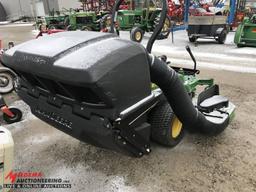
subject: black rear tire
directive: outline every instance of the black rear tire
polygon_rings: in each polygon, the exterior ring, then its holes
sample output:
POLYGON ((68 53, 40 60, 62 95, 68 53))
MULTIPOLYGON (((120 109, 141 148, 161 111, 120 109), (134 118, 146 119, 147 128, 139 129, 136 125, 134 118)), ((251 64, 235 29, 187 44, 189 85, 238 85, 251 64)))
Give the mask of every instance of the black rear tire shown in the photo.
POLYGON ((183 127, 181 123, 175 115, 169 104, 165 101, 164 102, 155 107, 151 112, 149 117, 149 121, 151 125, 151 139, 158 143, 165 146, 172 147, 176 146, 183 138, 185 133, 183 127))
POLYGON ((139 27, 135 27, 131 30, 130 35, 130 39, 133 41, 140 43, 142 40, 144 35, 144 31, 140 28, 139 27))
POLYGON ((227 36, 227 30, 223 30, 219 35, 217 39, 217 42, 220 44, 224 44, 227 36))
MULTIPOLYGON (((157 40, 167 39, 170 33, 170 31, 172 24, 171 19, 167 14, 166 19, 164 25, 161 32, 160 33, 157 37, 157 40)), ((154 29, 156 28, 160 20, 160 15, 159 15, 155 18, 154 23, 154 29)))
POLYGON ((50 30, 55 30, 56 28, 56 26, 54 25, 49 25, 48 28, 50 30))
POLYGON ((87 26, 84 26, 80 29, 83 31, 92 31, 92 28, 87 26))
POLYGON ((3 116, 4 121, 8 123, 9 124, 13 123, 18 122, 20 121, 22 117, 22 113, 19 109, 12 107, 9 108, 9 109, 14 115, 14 117, 11 117, 4 113, 3 116))
POLYGON ((190 37, 189 36, 189 40, 192 44, 193 43, 198 39, 194 36, 190 37))
POLYGON ((159 34, 157 38, 158 40, 167 39, 170 33, 171 28, 172 24, 171 19, 167 14, 166 18, 165 23, 163 27, 163 29, 160 34, 159 34))

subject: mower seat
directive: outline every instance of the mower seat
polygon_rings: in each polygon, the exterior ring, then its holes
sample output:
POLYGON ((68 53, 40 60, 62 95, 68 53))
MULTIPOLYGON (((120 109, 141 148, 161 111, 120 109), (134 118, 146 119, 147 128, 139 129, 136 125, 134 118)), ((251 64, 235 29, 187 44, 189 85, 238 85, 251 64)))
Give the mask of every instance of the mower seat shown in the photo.
POLYGON ((219 95, 215 95, 201 102, 199 107, 204 111, 209 112, 211 112, 216 109, 220 109, 224 107, 228 107, 229 103, 229 101, 226 97, 219 95))

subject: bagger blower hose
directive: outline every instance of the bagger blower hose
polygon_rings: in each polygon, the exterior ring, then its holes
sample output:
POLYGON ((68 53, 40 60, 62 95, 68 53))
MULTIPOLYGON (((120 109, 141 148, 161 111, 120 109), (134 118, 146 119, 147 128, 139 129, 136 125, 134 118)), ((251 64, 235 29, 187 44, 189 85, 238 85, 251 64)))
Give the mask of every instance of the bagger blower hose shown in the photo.
POLYGON ((179 78, 177 73, 173 69, 169 67, 162 61, 156 57, 152 57, 151 68, 150 67, 151 81, 154 83, 159 86, 159 87, 163 92, 178 119, 182 122, 185 128, 192 132, 200 132, 207 135, 216 135, 223 131, 227 127, 229 123, 229 117, 223 123, 217 124, 207 120, 205 116, 199 111, 195 107, 182 82, 179 78))

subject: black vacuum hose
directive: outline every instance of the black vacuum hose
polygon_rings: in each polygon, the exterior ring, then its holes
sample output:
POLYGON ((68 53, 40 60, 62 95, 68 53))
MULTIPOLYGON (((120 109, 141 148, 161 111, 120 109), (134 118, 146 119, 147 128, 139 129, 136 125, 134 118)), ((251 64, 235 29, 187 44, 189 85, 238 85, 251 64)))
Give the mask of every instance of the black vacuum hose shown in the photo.
POLYGON ((192 132, 200 132, 207 135, 216 135, 223 131, 227 127, 229 123, 229 117, 224 122, 219 124, 211 122, 212 121, 207 120, 205 116, 199 111, 195 107, 182 82, 179 78, 177 73, 173 69, 169 67, 162 61, 156 57, 153 57, 151 67, 150 69, 151 79, 152 82, 159 86, 159 87, 163 92, 178 119, 182 122, 185 128, 192 132))

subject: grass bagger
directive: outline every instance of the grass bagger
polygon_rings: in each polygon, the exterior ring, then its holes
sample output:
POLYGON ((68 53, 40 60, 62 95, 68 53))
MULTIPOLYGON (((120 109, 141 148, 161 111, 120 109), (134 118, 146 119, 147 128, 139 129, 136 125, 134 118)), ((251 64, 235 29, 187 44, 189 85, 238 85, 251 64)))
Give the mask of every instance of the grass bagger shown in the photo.
POLYGON ((235 34, 234 41, 238 48, 239 47, 248 46, 252 46, 256 47, 256 14, 254 14, 251 18, 245 17, 243 21, 238 27, 235 34))
MULTIPOLYGON (((181 141, 185 132, 196 132, 208 135, 218 135, 228 126, 234 114, 235 106, 225 97, 219 95, 219 87, 210 80, 197 79, 196 74, 200 73, 196 68, 196 61, 194 69, 168 67, 165 55, 160 58, 151 54, 152 47, 164 24, 167 11, 166 1, 163 1, 163 10, 160 16, 160 21, 149 40, 146 48, 135 42, 119 38, 116 34, 82 31, 75 31, 58 33, 24 43, 9 50, 3 55, 2 62, 16 72, 19 77, 16 82, 16 89, 19 95, 30 107, 33 114, 42 120, 62 131, 80 140, 97 146, 140 157, 151 152, 150 144, 152 140, 166 146, 173 147, 181 141), (200 85, 204 85, 205 89, 196 97, 195 88, 200 85)), ((116 15, 122 0, 118 0, 115 5, 112 17, 111 31, 115 31, 116 15)), ((193 60, 195 60, 189 48, 187 48, 193 60)))

